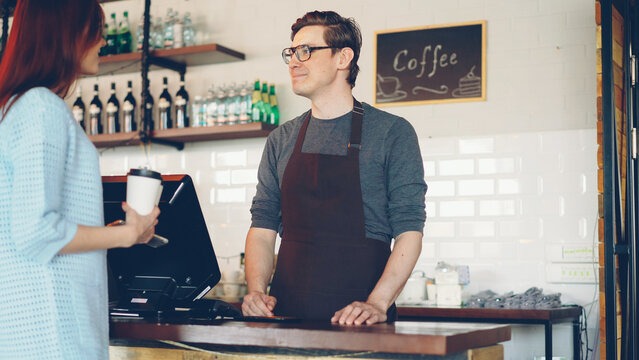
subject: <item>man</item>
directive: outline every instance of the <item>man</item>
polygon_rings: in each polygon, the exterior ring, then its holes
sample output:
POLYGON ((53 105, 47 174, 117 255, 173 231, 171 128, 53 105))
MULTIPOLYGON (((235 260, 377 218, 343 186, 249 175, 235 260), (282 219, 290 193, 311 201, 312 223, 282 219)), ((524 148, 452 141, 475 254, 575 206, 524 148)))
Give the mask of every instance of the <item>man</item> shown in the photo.
POLYGON ((257 191, 251 208, 252 224, 246 239, 246 273, 248 292, 242 305, 244 316, 295 316, 310 319, 329 319, 340 324, 357 325, 391 321, 397 317, 394 302, 411 273, 420 253, 422 233, 425 220, 424 199, 426 187, 423 177, 423 167, 415 131, 406 120, 360 103, 353 98, 352 91, 359 68, 357 64, 361 46, 361 35, 356 23, 331 11, 324 12, 315 11, 306 14, 292 26, 292 45, 281 53, 289 68, 293 92, 311 100, 311 110, 274 130, 268 138, 259 168, 257 191), (267 289, 273 268, 275 243, 278 229, 282 238, 270 294, 267 289), (392 253, 389 246, 393 237, 396 241, 392 253))

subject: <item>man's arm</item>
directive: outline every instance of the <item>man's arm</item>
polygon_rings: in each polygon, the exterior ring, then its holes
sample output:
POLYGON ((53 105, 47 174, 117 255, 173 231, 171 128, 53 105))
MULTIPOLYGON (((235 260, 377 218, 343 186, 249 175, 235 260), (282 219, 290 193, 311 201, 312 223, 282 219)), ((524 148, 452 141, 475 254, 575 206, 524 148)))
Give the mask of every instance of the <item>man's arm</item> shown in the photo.
POLYGON ((365 323, 368 325, 387 320, 386 312, 396 299, 410 276, 421 252, 422 240, 422 233, 415 231, 407 231, 397 236, 395 244, 382 275, 366 302, 355 302, 336 312, 331 321, 349 325, 351 324, 360 325, 365 323))
POLYGON ((242 311, 245 316, 272 316, 276 301, 274 297, 266 295, 267 287, 270 281, 274 263, 274 249, 277 232, 273 230, 263 228, 251 227, 247 235, 245 249, 245 266, 247 285, 247 293, 242 304, 242 311))

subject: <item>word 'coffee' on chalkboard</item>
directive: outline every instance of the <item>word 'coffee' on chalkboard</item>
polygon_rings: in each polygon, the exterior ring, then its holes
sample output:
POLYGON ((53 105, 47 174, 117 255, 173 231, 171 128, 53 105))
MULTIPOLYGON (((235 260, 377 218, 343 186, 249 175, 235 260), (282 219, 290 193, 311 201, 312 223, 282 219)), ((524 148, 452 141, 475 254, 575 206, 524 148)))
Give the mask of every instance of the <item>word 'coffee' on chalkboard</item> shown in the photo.
POLYGON ((375 105, 410 105, 440 102, 452 102, 486 100, 486 21, 476 21, 467 23, 394 30, 376 31, 375 105))

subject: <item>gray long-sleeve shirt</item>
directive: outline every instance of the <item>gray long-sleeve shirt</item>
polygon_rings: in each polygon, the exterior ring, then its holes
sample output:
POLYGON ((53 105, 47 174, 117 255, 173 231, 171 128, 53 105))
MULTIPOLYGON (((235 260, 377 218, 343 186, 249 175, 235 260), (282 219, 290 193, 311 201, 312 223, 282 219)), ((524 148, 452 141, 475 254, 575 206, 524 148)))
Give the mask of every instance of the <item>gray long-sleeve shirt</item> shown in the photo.
MULTIPOLYGON (((391 239, 406 231, 423 231, 426 216, 425 211, 425 195, 427 188, 424 178, 423 164, 416 134, 411 124, 402 118, 377 109, 367 104, 363 104, 364 114, 360 155, 359 161, 366 236, 390 243, 391 239)), ((250 210, 252 214, 252 227, 265 228, 277 231, 282 234, 280 192, 284 171, 291 155, 300 129, 308 112, 276 128, 268 137, 259 167, 257 190, 250 210)), ((302 149, 303 153, 315 153, 335 155, 346 155, 350 135, 352 112, 334 119, 318 119, 311 117, 302 149)))

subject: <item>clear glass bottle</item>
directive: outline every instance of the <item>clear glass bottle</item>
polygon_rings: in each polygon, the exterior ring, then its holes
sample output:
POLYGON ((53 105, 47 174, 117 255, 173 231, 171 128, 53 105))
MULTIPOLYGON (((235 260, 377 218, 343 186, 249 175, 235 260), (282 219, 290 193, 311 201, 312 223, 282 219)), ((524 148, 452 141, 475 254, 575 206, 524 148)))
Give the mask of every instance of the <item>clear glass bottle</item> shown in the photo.
POLYGON ((226 124, 228 114, 226 100, 227 96, 225 87, 219 87, 217 93, 217 102, 216 100, 217 108, 217 114, 216 118, 215 125, 222 125, 226 124))
POLYGON ((157 17, 153 19, 151 25, 150 38, 151 42, 149 47, 156 49, 162 49, 164 46, 164 39, 162 23, 162 17, 157 17))
POLYGON ((243 124, 248 123, 250 119, 251 99, 251 95, 247 88, 247 83, 245 82, 241 87, 238 95, 239 97, 239 104, 238 123, 243 124))
POLYGON ((206 122, 207 126, 214 126, 216 122, 217 116, 217 98, 214 86, 212 84, 207 92, 205 101, 206 105, 206 122))
POLYGON ((192 46, 196 45, 195 40, 196 35, 190 12, 186 12, 184 16, 183 25, 183 38, 184 46, 192 46))
POLYGON ((240 99, 238 91, 236 89, 236 85, 232 84, 228 91, 227 96, 225 101, 226 107, 226 119, 225 124, 230 125, 238 123, 239 115, 240 99))
POLYGON ((184 46, 184 24, 182 20, 180 18, 177 11, 176 11, 174 15, 173 33, 174 37, 174 43, 173 47, 176 48, 180 48, 184 46))
MULTIPOLYGON (((136 32, 136 39, 137 43, 136 48, 138 52, 141 52, 142 50, 144 38, 144 33, 143 29, 144 25, 144 15, 142 15, 138 24, 138 26, 136 32)), ((151 42, 150 41, 149 46, 151 48, 153 47, 153 43, 151 42)), ((151 30, 152 28, 152 24, 150 28, 151 30)))
POLYGON ((163 48, 169 49, 174 47, 174 16, 172 8, 168 8, 166 18, 165 16, 163 31, 163 41, 164 39, 163 48))
POLYGON ((199 127, 206 126, 206 107, 204 101, 201 96, 197 95, 192 103, 192 107, 193 127, 199 127))

